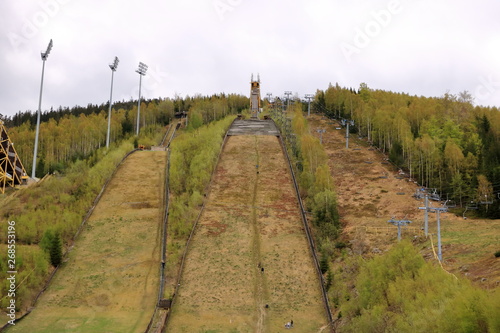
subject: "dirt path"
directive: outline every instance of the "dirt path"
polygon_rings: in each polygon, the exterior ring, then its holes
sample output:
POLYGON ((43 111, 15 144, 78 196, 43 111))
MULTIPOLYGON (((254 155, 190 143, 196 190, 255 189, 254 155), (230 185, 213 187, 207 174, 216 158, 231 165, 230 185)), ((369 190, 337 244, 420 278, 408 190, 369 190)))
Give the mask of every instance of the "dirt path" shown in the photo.
POLYGON ((190 247, 179 291, 167 331, 176 332, 274 332, 284 329, 284 324, 292 319, 298 332, 317 332, 326 322, 319 286, 303 228, 291 180, 278 139, 273 136, 235 136, 229 138, 217 167, 208 200, 190 247))
MULTIPOLYGON (((264 332, 264 325, 266 316, 265 299, 267 298, 266 275, 262 270, 261 261, 262 263, 261 252, 261 243, 258 220, 258 213, 257 204, 259 185, 259 173, 257 170, 256 175, 256 179, 254 186, 252 197, 252 214, 253 236, 252 252, 254 253, 253 266, 257 268, 255 275, 255 292, 256 310, 258 314, 258 319, 256 325, 256 332, 259 333, 264 332)), ((261 158, 259 152, 259 141, 257 136, 255 136, 255 153, 256 159, 255 161, 256 169, 259 170, 260 162, 261 158)))
POLYGON ((158 284, 159 244, 159 232, 162 209, 162 201, 166 152, 151 152, 146 151, 133 153, 120 167, 104 194, 70 254, 69 259, 57 274, 49 288, 40 299, 34 311, 7 332, 25 332, 56 333, 61 332, 84 333, 105 332, 109 333, 144 332, 155 307, 158 284))

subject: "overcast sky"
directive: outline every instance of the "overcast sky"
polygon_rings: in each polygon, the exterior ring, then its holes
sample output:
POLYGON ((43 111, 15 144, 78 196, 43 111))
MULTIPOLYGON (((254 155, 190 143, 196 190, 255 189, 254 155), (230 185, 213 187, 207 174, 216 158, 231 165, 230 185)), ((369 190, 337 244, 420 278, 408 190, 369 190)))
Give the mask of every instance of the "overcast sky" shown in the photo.
POLYGON ((111 71, 108 65, 117 55, 121 61, 115 74, 113 101, 138 97, 139 76, 135 71, 140 60, 150 66, 143 80, 142 91, 144 98, 183 96, 196 94, 233 93, 249 94, 250 75, 260 73, 262 92, 278 96, 289 90, 301 96, 327 87, 329 83, 358 88, 361 82, 366 82, 370 88, 406 92, 412 95, 441 96, 448 91, 454 95, 467 89, 473 96, 476 104, 500 106, 500 0, 465 1, 461 0, 267 0, 153 0, 131 1, 105 0, 1 0, 0 5, 0 114, 12 115, 21 110, 36 110, 38 106, 42 62, 39 51, 45 50, 52 37, 54 45, 46 63, 42 108, 106 103, 109 99, 111 71))

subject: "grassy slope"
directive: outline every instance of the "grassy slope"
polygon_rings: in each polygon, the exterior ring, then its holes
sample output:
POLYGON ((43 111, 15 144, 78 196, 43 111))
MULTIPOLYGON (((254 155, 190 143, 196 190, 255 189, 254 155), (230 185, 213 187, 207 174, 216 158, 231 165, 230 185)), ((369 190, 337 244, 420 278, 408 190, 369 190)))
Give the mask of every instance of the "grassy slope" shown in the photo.
MULTIPOLYGON (((351 134, 349 151, 345 149, 345 130, 336 130, 336 122, 322 119, 315 114, 310 121, 312 128, 320 127, 326 129, 323 138, 330 162, 331 171, 336 184, 339 201, 339 210, 346 227, 346 233, 353 242, 353 250, 358 253, 362 252, 371 253, 374 249, 387 250, 396 240, 397 230, 395 226, 388 226, 387 220, 394 216, 399 220, 405 216, 414 222, 409 227, 417 230, 423 227, 424 213, 417 208, 423 205, 423 201, 416 201, 411 195, 417 190, 417 185, 404 179, 400 179, 392 166, 385 163, 384 156, 375 150, 371 150, 365 142, 358 139, 355 134, 351 134), (367 226, 368 229, 356 229, 357 226, 367 226)), ((500 220, 464 219, 451 213, 446 213, 441 215, 444 266, 449 271, 467 276, 484 288, 496 288, 500 279, 500 261, 493 257, 493 252, 498 251, 500 220)), ((429 214, 429 232, 434 234, 433 239, 436 247, 436 214, 429 214)), ((430 242, 426 240, 423 244, 423 253, 426 258, 433 258, 430 242)), ((404 233, 405 237, 422 236, 421 231, 417 232, 412 231, 404 233)), ((437 207, 438 203, 432 202, 433 207, 437 207)))
POLYGON ((156 297, 159 254, 159 232, 166 157, 165 152, 139 152, 130 156, 117 172, 71 252, 68 261, 57 274, 49 288, 40 299, 35 310, 8 332, 143 332, 149 321, 154 309, 156 297))
POLYGON ((260 332, 281 330, 284 324, 292 318, 300 332, 317 332, 326 322, 317 278, 312 264, 289 173, 277 138, 269 136, 240 136, 230 137, 219 162, 207 204, 189 251, 178 297, 174 306, 168 332, 195 332, 207 330, 211 332, 260 332), (264 273, 260 271, 259 264, 264 268, 264 273), (259 175, 255 172, 259 164, 259 175))

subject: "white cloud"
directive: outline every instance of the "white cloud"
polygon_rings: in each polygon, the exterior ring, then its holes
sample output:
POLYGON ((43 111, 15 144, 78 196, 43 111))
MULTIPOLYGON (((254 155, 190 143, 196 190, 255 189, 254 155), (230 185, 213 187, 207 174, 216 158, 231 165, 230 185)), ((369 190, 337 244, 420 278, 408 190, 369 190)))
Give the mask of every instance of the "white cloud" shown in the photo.
POLYGON ((263 90, 281 96, 286 89, 303 94, 326 88, 329 82, 354 87, 365 81, 370 87, 421 95, 442 96, 448 89, 453 94, 467 89, 472 93, 479 91, 481 104, 500 105, 500 94, 494 89, 486 95, 483 87, 490 77, 499 81, 500 22, 496 17, 500 4, 493 0, 481 0, 476 2, 443 0, 356 0, 349 2, 337 0, 295 1, 203 0, 173 1, 146 0, 141 2, 60 0, 42 0, 21 2, 1 2, 0 7, 0 113, 11 115, 20 110, 34 110, 37 106, 41 69, 40 53, 52 37, 55 45, 46 64, 43 108, 104 103, 109 95, 110 70, 107 65, 118 55, 120 62, 115 78, 114 95, 119 99, 137 98, 138 76, 135 70, 139 61, 147 63, 152 71, 143 78, 144 97, 173 97, 174 93, 187 94, 238 93, 247 94, 250 73, 261 74, 263 90), (351 63, 347 62, 341 48, 342 43, 353 43, 357 31, 373 28, 369 43, 352 56, 351 63), (397 1, 401 8, 386 21, 379 16, 397 1), (223 16, 214 5, 226 4, 223 16))

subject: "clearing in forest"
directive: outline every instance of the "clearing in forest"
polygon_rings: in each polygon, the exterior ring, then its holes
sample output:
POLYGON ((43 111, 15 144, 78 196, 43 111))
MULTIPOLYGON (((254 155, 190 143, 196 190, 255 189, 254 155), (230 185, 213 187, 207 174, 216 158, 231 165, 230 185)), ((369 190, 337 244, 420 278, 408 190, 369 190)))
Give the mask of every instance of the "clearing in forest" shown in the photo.
POLYGON ((77 333, 112 332, 122 333, 144 332, 154 311, 157 298, 160 243, 160 234, 166 162, 166 152, 140 151, 129 156, 117 171, 79 237, 69 255, 68 259, 57 273, 49 287, 41 297, 32 313, 7 331, 10 333, 19 332, 48 333, 69 332, 77 333))
MULTIPOLYGON (((405 175, 401 175, 396 168, 387 161, 387 156, 373 148, 363 139, 359 139, 356 134, 350 134, 349 149, 345 149, 345 129, 341 129, 337 121, 313 114, 308 120, 313 129, 320 128, 327 129, 323 136, 323 142, 329 158, 329 164, 338 196, 339 211, 345 227, 345 233, 350 238, 353 251, 358 254, 377 253, 386 250, 396 243, 397 227, 386 223, 393 216, 397 219, 407 218, 413 222, 404 230, 403 237, 423 236, 424 212, 417 208, 424 206, 423 200, 416 200, 411 196, 419 187, 405 175)), ((443 259, 443 265, 449 271, 456 274, 462 274, 486 289, 498 287, 500 283, 500 262, 492 255, 498 250, 500 225, 500 220, 470 219, 463 219, 461 212, 457 209, 458 216, 451 212, 441 214, 441 227, 443 259)), ((433 234, 434 247, 437 242, 436 214, 429 214, 429 232, 433 234)), ((423 243, 424 249, 423 254, 426 259, 434 258, 429 240, 423 243)), ((431 206, 438 207, 443 203, 432 201, 431 206)))
POLYGON ((207 202, 189 248, 178 294, 175 301, 167 328, 168 332, 275 332, 283 329, 286 323, 292 319, 297 332, 318 332, 327 322, 321 295, 319 281, 308 246, 289 170, 278 137, 271 135, 241 135, 228 138, 215 172, 207 202))

